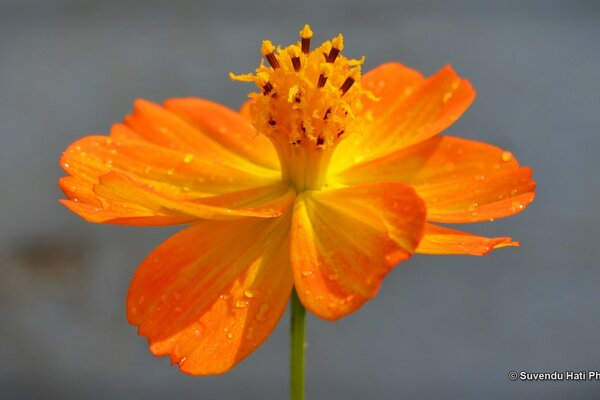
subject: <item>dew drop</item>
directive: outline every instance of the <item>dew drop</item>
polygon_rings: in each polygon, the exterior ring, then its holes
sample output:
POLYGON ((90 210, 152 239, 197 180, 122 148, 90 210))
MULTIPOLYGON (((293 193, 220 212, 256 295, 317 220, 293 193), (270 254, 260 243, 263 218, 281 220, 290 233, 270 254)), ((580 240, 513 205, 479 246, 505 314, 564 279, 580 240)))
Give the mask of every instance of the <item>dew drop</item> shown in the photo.
POLYGON ((199 330, 201 329, 194 329, 193 332, 195 336, 200 336, 201 331, 199 330))
POLYGON ((303 277, 309 277, 313 275, 313 272, 308 270, 304 270, 306 271, 302 271, 302 273, 301 273, 303 277))
POLYGON ((233 332, 229 332, 227 335, 228 339, 232 339, 234 337, 234 333, 233 332))
POLYGON ((257 292, 254 290, 249 290, 251 289, 244 291, 244 296, 248 298, 254 298, 256 296, 257 292))
POLYGON ((271 307, 272 306, 268 303, 263 303, 259 306, 258 310, 254 316, 256 320, 260 322, 264 322, 266 320, 267 314, 271 307))
POLYGON ((512 153, 508 151, 504 151, 501 156, 501 158, 503 162, 507 162, 511 160, 513 157, 512 153))
POLYGON ((248 302, 248 301, 239 300, 235 302, 235 307, 240 309, 243 308, 247 307, 249 303, 248 302))
POLYGON ((230 295, 225 294, 221 294, 223 295, 220 295, 220 299, 226 300, 226 301, 230 299, 230 295))
POLYGON ((186 164, 188 164, 192 162, 194 158, 194 155, 189 153, 184 156, 183 161, 186 164))
POLYGON ((511 205, 513 211, 521 210, 525 207, 520 202, 514 201, 511 205))
POLYGON ((451 98, 453 95, 453 93, 451 92, 446 92, 443 97, 442 100, 444 104, 448 103, 448 102, 451 98))
POLYGON ((354 163, 357 164, 364 160, 365 158, 365 156, 361 154, 361 155, 356 156, 354 159, 354 163))

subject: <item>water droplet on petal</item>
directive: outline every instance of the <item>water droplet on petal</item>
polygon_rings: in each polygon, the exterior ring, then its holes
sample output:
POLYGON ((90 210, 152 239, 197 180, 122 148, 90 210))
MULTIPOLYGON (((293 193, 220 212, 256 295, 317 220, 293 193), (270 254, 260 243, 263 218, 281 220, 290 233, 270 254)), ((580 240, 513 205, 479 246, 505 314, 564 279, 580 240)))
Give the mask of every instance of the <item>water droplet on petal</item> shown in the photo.
POLYGON ((194 158, 194 155, 189 153, 185 155, 183 161, 186 164, 188 164, 192 162, 194 158))
POLYGON ((521 203, 517 201, 515 201, 511 203, 512 211, 522 210, 524 207, 525 206, 521 203))
POLYGON ((199 336, 200 336, 201 331, 199 330, 201 329, 194 329, 193 331, 194 335, 199 336))
POLYGON ((259 306, 258 310, 254 316, 256 320, 260 322, 264 322, 266 320, 268 311, 270 310, 271 306, 269 303, 263 303, 259 306))
POLYGON ((513 157, 512 153, 508 151, 504 151, 501 156, 502 161, 506 162, 510 161, 513 157))
POLYGON ((234 337, 234 333, 233 332, 229 332, 227 335, 228 339, 232 339, 234 337))
POLYGON ((448 103, 448 102, 451 98, 453 96, 453 92, 446 92, 443 97, 442 100, 444 104, 448 103))
POLYGON ((253 337, 253 332, 254 328, 253 327, 249 327, 247 331, 246 338, 248 340, 249 340, 253 339, 254 335, 253 337))
POLYGON ((354 159, 354 163, 357 164, 364 160, 365 158, 365 156, 361 154, 361 155, 356 156, 354 159))
POLYGON ((306 271, 302 271, 302 273, 301 273, 303 277, 309 277, 313 275, 313 272, 308 270, 304 270, 306 271))
POLYGON ((235 307, 238 308, 243 308, 247 307, 249 303, 248 301, 238 300, 237 302, 236 300, 235 307))
POLYGON ((249 290, 251 289, 244 291, 244 296, 248 298, 254 298, 256 296, 257 292, 254 290, 249 290))

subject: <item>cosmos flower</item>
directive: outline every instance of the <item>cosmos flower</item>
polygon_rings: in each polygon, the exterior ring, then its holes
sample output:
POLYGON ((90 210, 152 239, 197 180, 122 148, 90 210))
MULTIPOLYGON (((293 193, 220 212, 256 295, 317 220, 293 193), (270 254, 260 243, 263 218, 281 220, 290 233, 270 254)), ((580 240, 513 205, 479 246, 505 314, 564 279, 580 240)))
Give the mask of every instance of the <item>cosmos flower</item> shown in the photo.
POLYGON ((133 114, 111 128, 110 136, 88 136, 74 142, 64 153, 60 163, 68 175, 59 182, 68 199, 60 202, 90 222, 141 226, 192 224, 160 245, 143 261, 132 280, 127 299, 127 317, 149 341, 153 354, 168 355, 186 373, 199 375, 224 373, 257 348, 268 336, 282 316, 293 288, 308 311, 329 321, 351 314, 376 295, 382 280, 391 269, 415 253, 483 255, 498 247, 518 245, 510 237, 488 238, 438 225, 487 221, 521 212, 535 197, 530 168, 521 167, 511 153, 487 144, 438 134, 458 119, 476 97, 474 88, 447 66, 429 78, 399 63, 386 63, 361 76, 362 60, 351 60, 342 55, 343 39, 341 35, 311 51, 312 31, 305 25, 299 43, 276 49, 269 40, 262 43, 263 61, 254 74, 232 75, 233 79, 254 83, 258 88, 239 113, 209 101, 195 98, 171 99, 160 105, 137 99, 133 114))

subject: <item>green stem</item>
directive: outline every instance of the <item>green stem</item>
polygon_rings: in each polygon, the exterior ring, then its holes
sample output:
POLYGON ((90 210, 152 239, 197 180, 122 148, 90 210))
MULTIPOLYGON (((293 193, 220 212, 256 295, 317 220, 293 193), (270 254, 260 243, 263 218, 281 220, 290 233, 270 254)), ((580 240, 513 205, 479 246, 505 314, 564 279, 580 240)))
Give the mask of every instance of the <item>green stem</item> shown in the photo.
POLYGON ((292 291, 291 304, 291 339, 290 343, 291 347, 290 392, 290 400, 304 400, 304 380, 305 358, 305 323, 306 311, 299 299, 295 289, 292 291))

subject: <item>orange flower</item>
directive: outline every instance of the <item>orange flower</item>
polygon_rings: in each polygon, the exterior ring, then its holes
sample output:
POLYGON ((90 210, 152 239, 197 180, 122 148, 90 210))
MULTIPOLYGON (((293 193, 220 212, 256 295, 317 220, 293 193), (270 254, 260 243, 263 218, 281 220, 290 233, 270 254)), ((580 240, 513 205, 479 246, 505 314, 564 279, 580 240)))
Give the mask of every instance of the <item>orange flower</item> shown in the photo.
POLYGON ((60 163, 69 175, 59 182, 68 199, 60 202, 90 222, 145 226, 154 225, 193 224, 163 243, 143 261, 132 281, 127 300, 128 319, 150 343, 153 354, 168 355, 185 372, 196 375, 217 374, 228 370, 262 344, 282 315, 294 286, 304 307, 323 319, 335 320, 356 310, 375 295, 385 274, 414 253, 483 255, 498 247, 518 245, 510 237, 487 238, 444 227, 436 223, 472 223, 508 216, 523 210, 534 198, 531 170, 520 166, 511 153, 487 144, 438 134, 460 117, 476 96, 473 87, 447 66, 429 78, 398 63, 384 64, 361 77, 362 60, 349 60, 341 54, 344 39, 341 35, 310 52, 311 31, 307 25, 300 33, 300 43, 278 49, 266 40, 261 49, 269 65, 262 63, 255 73, 232 78, 256 83, 259 89, 239 113, 209 101, 191 98, 167 100, 162 106, 140 99, 122 124, 113 125, 110 136, 87 136, 73 143, 64 153, 60 163))

